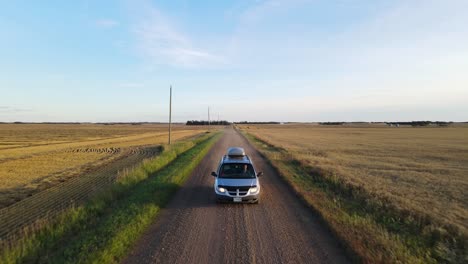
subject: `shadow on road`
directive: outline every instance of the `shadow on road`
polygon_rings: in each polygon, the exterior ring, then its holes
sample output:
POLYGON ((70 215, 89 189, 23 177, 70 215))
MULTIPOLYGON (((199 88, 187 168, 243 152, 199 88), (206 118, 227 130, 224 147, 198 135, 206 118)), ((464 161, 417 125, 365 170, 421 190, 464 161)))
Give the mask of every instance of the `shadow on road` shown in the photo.
POLYGON ((255 206, 256 205, 249 204, 231 203, 227 202, 223 203, 217 203, 212 185, 198 185, 194 186, 187 186, 180 189, 176 199, 168 204, 167 209, 179 209, 200 208, 204 208, 229 207, 255 206))

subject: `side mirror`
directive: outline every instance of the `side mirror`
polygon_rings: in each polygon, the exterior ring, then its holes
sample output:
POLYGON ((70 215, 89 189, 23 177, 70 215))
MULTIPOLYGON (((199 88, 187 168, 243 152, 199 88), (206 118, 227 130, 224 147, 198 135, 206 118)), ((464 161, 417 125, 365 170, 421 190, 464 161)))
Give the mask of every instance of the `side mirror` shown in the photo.
POLYGON ((257 175, 257 177, 259 177, 263 175, 263 172, 258 172, 257 175))
POLYGON ((211 174, 212 176, 217 177, 217 173, 216 172, 212 172, 211 174))

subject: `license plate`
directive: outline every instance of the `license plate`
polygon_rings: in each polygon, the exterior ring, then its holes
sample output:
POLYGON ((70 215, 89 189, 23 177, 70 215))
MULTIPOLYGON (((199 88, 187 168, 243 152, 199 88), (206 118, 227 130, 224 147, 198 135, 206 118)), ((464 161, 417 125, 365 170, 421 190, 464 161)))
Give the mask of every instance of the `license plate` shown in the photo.
POLYGON ((234 197, 236 198, 233 198, 233 202, 242 202, 242 198, 238 197, 234 197))

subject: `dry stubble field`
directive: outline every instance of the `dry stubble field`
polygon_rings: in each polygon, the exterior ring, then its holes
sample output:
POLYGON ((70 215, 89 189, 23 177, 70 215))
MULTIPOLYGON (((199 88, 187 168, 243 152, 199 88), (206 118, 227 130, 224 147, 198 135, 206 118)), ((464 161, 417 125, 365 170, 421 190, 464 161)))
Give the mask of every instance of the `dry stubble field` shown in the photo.
MULTIPOLYGON (((71 178, 78 177, 131 155, 150 156, 146 147, 163 144, 167 142, 167 125, 149 124, 135 125, 117 124, 113 125, 93 124, 0 124, 0 209, 71 178)), ((204 128, 175 125, 173 129, 173 139, 176 140, 204 132, 204 128)))
POLYGON ((426 128, 394 128, 380 127, 376 128, 342 127, 331 127, 308 125, 250 126, 247 131, 280 147, 287 149, 292 155, 312 165, 321 167, 329 171, 333 171, 353 184, 361 186, 373 193, 378 193, 390 198, 402 207, 427 213, 438 219, 456 224, 466 231, 468 227, 468 127, 426 128))
MULTIPOLYGON (((363 202, 375 199, 385 207, 389 205, 401 212, 411 212, 408 214, 423 217, 414 219, 423 230, 407 229, 409 221, 415 217, 405 218, 407 213, 403 214, 401 219, 395 218, 377 220, 397 235, 408 236, 408 248, 414 248, 414 254, 424 257, 426 253, 420 248, 426 248, 431 257, 443 262, 455 262, 466 253, 455 253, 454 248, 460 248, 464 251, 468 229, 468 126, 460 124, 448 127, 388 127, 384 125, 352 126, 327 126, 311 124, 287 124, 285 125, 240 125, 241 129, 259 139, 260 147, 271 148, 267 155, 274 163, 281 159, 290 159, 306 170, 321 175, 327 179, 323 190, 332 190, 335 183, 339 181, 342 186, 353 186, 345 190, 364 190, 364 200, 355 200, 363 202), (447 230, 451 230, 450 226, 457 228, 461 234, 458 241, 447 241, 452 235, 444 235, 447 230), (428 234, 421 242, 414 242, 418 234, 428 234)), ((368 247, 363 244, 355 245, 355 249, 360 250, 365 260, 382 261, 386 254, 397 255, 401 253, 372 253, 368 247)), ((314 180, 306 176, 302 179, 292 176, 293 181, 299 182, 299 188, 306 196, 314 189, 308 189, 307 184, 314 180)), ((362 209, 361 214, 371 214, 372 205, 362 209)), ((369 231, 382 234, 382 241, 387 239, 384 231, 369 231)), ((355 197, 355 191, 350 195, 340 197, 355 197)), ((344 226, 354 221, 352 216, 344 226)), ((388 242, 379 242, 383 247, 388 242)), ((295 175, 286 170, 286 174, 295 175)), ((353 206, 359 207, 360 202, 353 206)), ((352 240, 355 235, 349 235, 352 240)), ((402 238, 395 238, 395 242, 402 238)))

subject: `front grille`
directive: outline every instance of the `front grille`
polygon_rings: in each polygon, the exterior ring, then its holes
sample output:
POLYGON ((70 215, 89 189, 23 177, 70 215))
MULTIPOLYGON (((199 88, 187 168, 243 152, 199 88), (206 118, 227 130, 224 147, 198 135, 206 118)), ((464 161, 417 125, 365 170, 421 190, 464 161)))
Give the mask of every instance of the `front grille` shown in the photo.
POLYGON ((219 187, 221 187, 225 188, 230 195, 235 196, 237 195, 237 190, 239 190, 239 196, 243 196, 247 195, 248 192, 251 187, 256 187, 254 186, 227 186, 219 185, 219 187))
MULTIPOLYGON (((233 196, 237 196, 237 192, 238 191, 228 191, 229 194, 233 196)), ((238 195, 241 196, 245 196, 247 193, 247 191, 239 191, 239 194, 238 195)))

